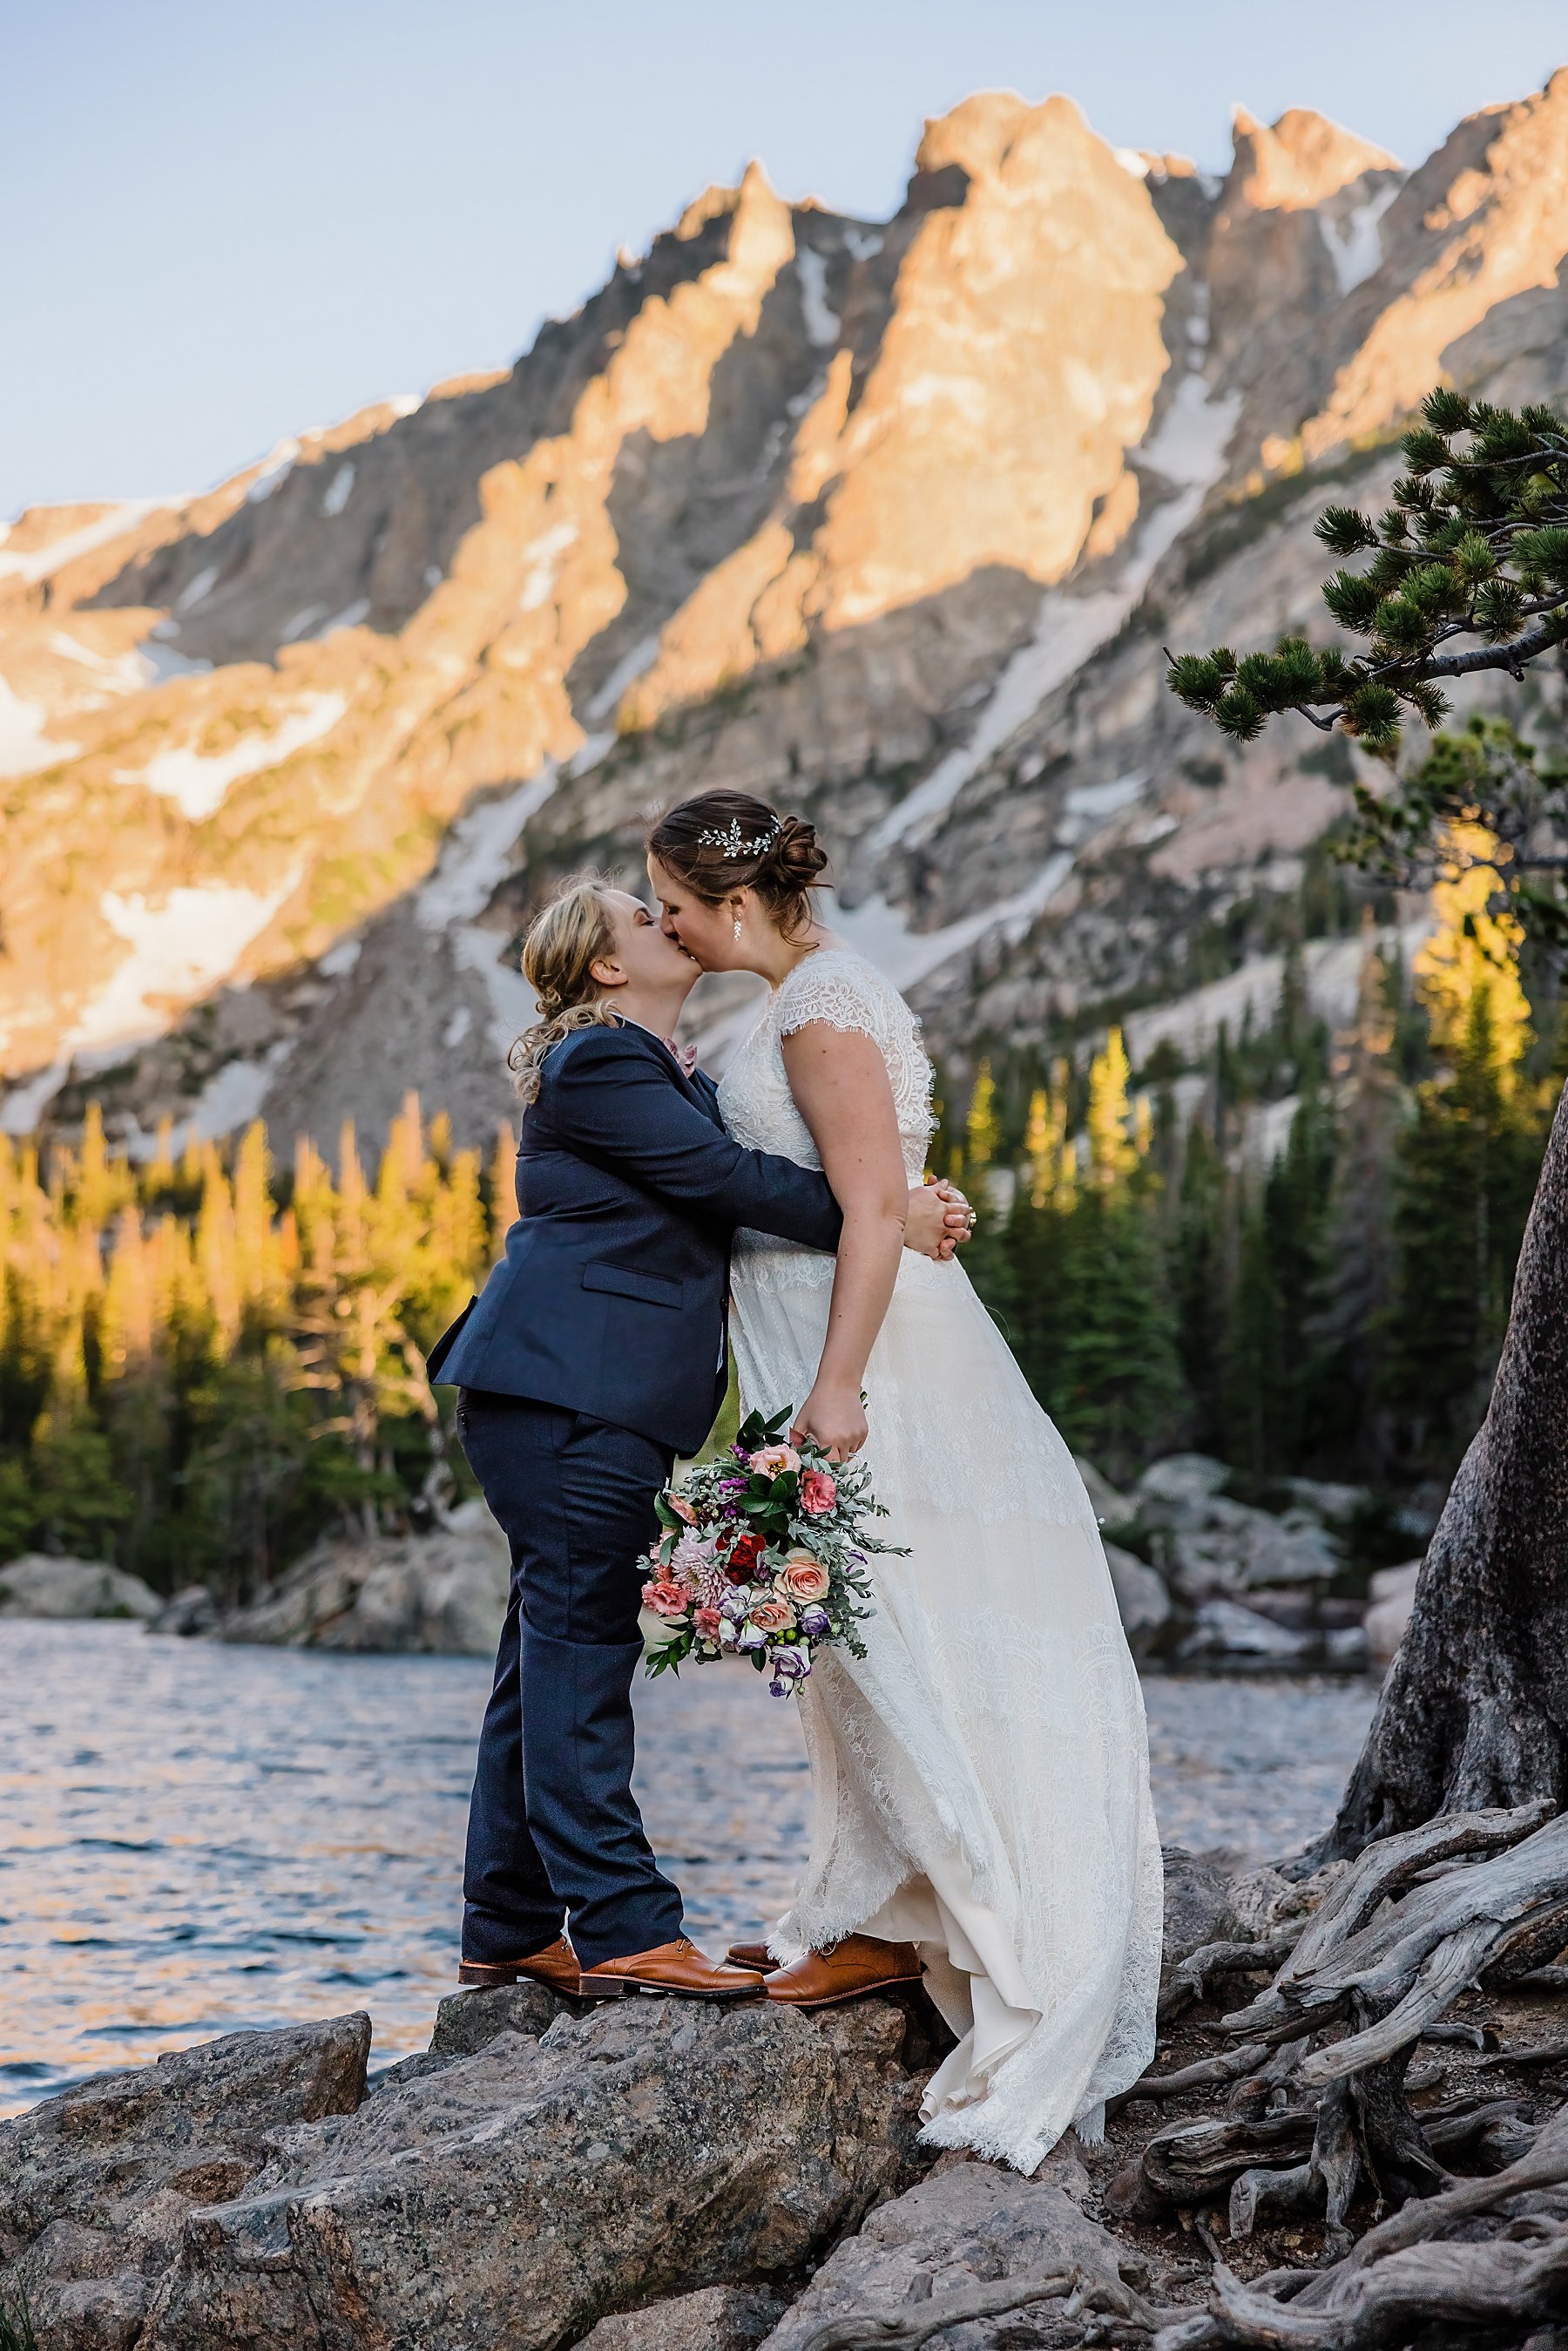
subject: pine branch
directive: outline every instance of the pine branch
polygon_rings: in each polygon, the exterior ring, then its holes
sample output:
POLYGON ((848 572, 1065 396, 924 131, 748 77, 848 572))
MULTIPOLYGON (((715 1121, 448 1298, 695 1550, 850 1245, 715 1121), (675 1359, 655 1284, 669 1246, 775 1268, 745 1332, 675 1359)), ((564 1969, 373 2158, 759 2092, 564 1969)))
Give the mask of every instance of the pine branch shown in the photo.
POLYGON ((1238 742, 1252 740, 1274 716, 1294 711, 1322 732, 1345 731, 1376 757, 1393 758, 1408 716, 1435 727, 1448 708, 1437 682, 1496 671, 1521 680, 1529 665, 1568 643, 1568 424, 1548 409, 1506 412, 1440 389, 1424 403, 1423 421, 1404 437, 1407 471, 1394 486, 1393 501, 1376 522, 1354 508, 1331 506, 1318 517, 1314 535, 1337 557, 1371 556, 1365 571, 1338 568, 1324 584, 1324 603, 1340 626, 1370 642, 1365 653, 1314 650, 1303 638, 1283 638, 1272 653, 1167 655, 1170 690, 1238 742), (1459 650, 1456 641, 1469 637, 1485 641, 1459 650))

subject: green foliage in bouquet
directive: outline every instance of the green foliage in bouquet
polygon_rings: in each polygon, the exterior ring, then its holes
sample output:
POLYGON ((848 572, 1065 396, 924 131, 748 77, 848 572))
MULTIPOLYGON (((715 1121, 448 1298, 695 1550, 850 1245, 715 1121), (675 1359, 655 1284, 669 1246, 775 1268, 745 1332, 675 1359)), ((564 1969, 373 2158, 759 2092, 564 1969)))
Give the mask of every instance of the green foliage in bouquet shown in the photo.
POLYGON ((643 1602, 663 1623, 666 1636, 647 1658, 649 1676, 675 1670, 688 1658, 708 1663, 728 1654, 749 1656, 756 1671, 771 1673, 772 1694, 787 1698, 810 1673, 815 1649, 835 1643, 859 1657, 866 1654, 856 1625, 873 1611, 867 1555, 902 1551, 871 1534, 865 1521, 888 1513, 875 1499, 865 1462, 835 1463, 813 1442, 795 1448, 784 1441, 792 1416, 787 1409, 767 1419, 755 1411, 743 1421, 729 1452, 695 1465, 655 1499, 661 1531, 652 1546, 643 1602))
POLYGON ((1315 526, 1316 536, 1342 563, 1322 589, 1327 611, 1366 650, 1318 649, 1288 636, 1271 652, 1237 656, 1229 647, 1171 657, 1167 681, 1179 697, 1239 743, 1255 739, 1272 715, 1295 710, 1325 734, 1338 726, 1373 755, 1392 758, 1407 715, 1436 727, 1449 706, 1437 681, 1496 669, 1521 678, 1527 665, 1568 640, 1568 425, 1550 408, 1534 404, 1517 412, 1474 401, 1444 387, 1428 395, 1419 424, 1403 437, 1404 473, 1395 485, 1393 502, 1376 522, 1353 507, 1330 506, 1315 526), (1361 569, 1345 567, 1363 554, 1372 559, 1361 569))

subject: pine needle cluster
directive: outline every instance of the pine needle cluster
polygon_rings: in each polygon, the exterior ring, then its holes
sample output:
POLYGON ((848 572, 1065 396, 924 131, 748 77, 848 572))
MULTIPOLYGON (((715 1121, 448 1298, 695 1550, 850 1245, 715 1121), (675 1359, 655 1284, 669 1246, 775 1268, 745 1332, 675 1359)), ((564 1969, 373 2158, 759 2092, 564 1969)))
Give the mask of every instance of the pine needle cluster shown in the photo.
POLYGON ((1330 506, 1315 525, 1315 536, 1342 562, 1322 590, 1333 620, 1366 644, 1365 652, 1314 648, 1301 637, 1286 637, 1271 652, 1237 656, 1230 647, 1171 657, 1167 681, 1179 698, 1239 742, 1252 741, 1277 713, 1297 710, 1323 732, 1338 726, 1373 754, 1392 758, 1410 714, 1435 729, 1449 705, 1437 680, 1495 669, 1521 677, 1527 665, 1568 640, 1568 423, 1548 406, 1502 409, 1440 387, 1423 402, 1420 423, 1403 437, 1404 468, 1389 505, 1376 521, 1352 507, 1330 506), (1362 569, 1346 568, 1362 555, 1372 559, 1362 569))

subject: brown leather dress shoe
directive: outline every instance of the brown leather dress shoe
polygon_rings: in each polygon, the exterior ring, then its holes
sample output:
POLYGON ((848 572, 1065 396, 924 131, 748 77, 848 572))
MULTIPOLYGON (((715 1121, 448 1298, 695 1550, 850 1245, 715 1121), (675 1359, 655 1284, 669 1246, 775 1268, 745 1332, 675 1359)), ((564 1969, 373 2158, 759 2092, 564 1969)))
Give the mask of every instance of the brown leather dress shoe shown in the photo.
POLYGON ((768 1999, 807 2008, 843 2003, 883 1990, 919 1983, 924 1970, 913 1945, 852 1934, 767 1976, 764 1989, 768 1999))
POLYGON ((772 1954, 766 1942, 737 1942, 729 1947, 725 1955, 726 1962, 736 1967, 766 1974, 776 1970, 781 1964, 772 1954))
POLYGON ((608 1960, 581 1970, 578 1984, 580 1997, 589 2000, 620 1998, 642 1992, 659 1993, 721 2002, 759 1997, 764 1989, 761 1973, 713 1962, 684 1936, 650 1950, 608 1960))
POLYGON ((579 1964, 570 1942, 563 1936, 538 1952, 515 1960, 495 1963, 463 1960, 458 1969, 460 1984, 479 1987, 511 1984, 521 1977, 538 1980, 555 1991, 573 1997, 578 1995, 579 1964))

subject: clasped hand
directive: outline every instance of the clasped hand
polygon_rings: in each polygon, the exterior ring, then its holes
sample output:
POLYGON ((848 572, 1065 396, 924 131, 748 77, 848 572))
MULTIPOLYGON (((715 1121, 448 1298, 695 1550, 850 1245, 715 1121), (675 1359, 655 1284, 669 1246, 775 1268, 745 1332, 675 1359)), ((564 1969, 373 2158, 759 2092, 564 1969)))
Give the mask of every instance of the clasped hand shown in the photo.
POLYGON ((905 1231, 905 1246, 940 1261, 952 1258, 957 1248, 971 1239, 974 1216, 963 1193, 945 1178, 910 1189, 905 1231))

